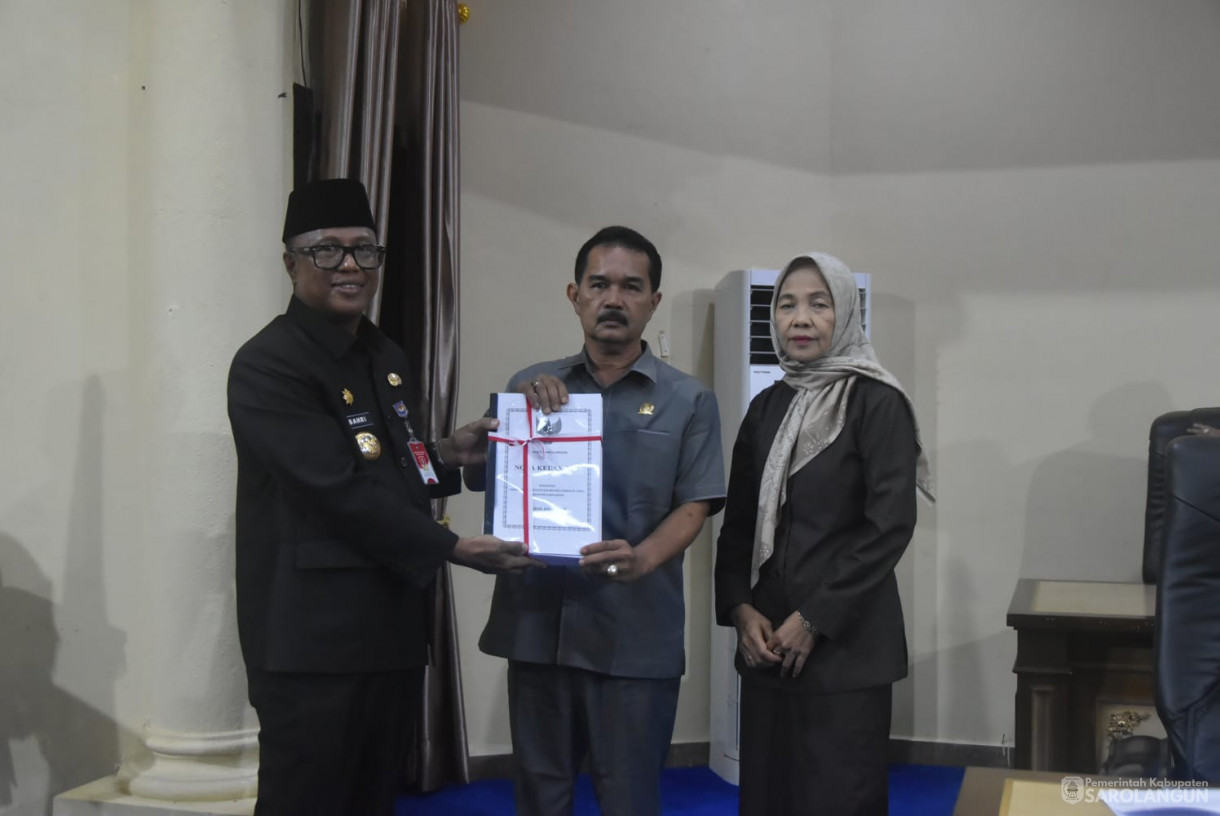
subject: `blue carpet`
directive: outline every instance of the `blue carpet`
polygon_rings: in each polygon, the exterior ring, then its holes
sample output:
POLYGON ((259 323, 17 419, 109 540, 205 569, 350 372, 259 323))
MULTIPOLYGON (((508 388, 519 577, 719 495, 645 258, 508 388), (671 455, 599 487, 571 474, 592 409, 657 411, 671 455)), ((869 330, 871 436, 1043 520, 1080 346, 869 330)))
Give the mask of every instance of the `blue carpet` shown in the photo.
MULTIPOLYGON (((964 773, 963 768, 913 765, 895 765, 890 768, 890 816, 951 816, 964 773)), ((429 794, 399 798, 395 812, 397 816, 502 816, 513 813, 512 783, 507 780, 486 780, 429 794)), ((673 816, 731 816, 736 813, 736 787, 725 782, 705 767, 667 769, 663 774, 662 789, 664 813, 673 816)), ((589 777, 583 774, 577 781, 575 816, 597 816, 598 810, 589 777)))
POLYGON ((891 765, 889 775, 891 816, 951 816, 953 811, 965 772, 964 768, 958 767, 915 765, 891 765))

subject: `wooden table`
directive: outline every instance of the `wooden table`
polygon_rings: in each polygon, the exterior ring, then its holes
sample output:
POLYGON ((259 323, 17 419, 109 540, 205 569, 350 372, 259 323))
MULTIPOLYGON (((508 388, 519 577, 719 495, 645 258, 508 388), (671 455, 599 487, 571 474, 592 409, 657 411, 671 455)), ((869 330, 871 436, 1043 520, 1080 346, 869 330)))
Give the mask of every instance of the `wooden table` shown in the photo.
POLYGON ((1007 614, 1007 624, 1019 633, 1014 671, 1018 677, 1014 762, 1018 769, 1096 774, 1104 757, 1097 757, 1098 703, 1103 702, 1151 705, 1153 701, 1153 630, 1156 587, 1139 583, 1057 581, 1022 578, 1018 582, 1007 614))
MULTIPOLYGON (((1006 783, 1010 780, 1046 783, 1059 786, 1062 782, 1064 774, 999 768, 967 767, 952 816, 1001 816, 1001 807, 1006 783)), ((1103 804, 1072 804, 1061 800, 1056 801, 1052 798, 1048 805, 1040 809, 1039 816, 1084 816, 1098 812, 1112 815, 1112 811, 1103 804)))

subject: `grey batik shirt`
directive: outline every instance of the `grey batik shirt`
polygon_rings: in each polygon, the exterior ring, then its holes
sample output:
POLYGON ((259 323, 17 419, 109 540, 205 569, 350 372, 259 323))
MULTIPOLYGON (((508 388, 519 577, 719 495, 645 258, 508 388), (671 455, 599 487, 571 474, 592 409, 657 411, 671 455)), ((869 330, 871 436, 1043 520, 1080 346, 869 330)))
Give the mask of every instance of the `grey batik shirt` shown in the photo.
MULTIPOLYGON (((693 501, 709 501, 713 515, 722 508, 726 492, 718 408, 714 395, 704 384, 655 358, 645 342, 644 352, 627 374, 608 388, 601 388, 591 373, 584 353, 528 367, 510 378, 510 385, 546 373, 560 378, 571 393, 600 393, 603 398, 603 537, 639 545, 675 507, 693 501)), ((665 678, 681 676, 685 668, 682 560, 680 555, 636 582, 620 583, 582 573, 576 568, 550 567, 497 577, 490 615, 479 644, 483 652, 515 660, 568 666, 620 677, 665 678)))

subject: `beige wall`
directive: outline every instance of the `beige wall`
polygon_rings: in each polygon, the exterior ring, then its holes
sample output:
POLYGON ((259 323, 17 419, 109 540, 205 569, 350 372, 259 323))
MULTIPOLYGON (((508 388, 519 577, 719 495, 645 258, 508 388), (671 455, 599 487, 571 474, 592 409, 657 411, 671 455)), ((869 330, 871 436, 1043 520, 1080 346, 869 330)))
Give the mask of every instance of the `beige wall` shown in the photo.
POLYGON ((137 719, 120 726, 117 714, 146 689, 122 680, 128 661, 128 625, 138 604, 139 561, 110 558, 118 544, 136 538, 133 498, 102 490, 101 481, 136 479, 139 465, 130 458, 106 455, 130 447, 133 438, 120 406, 134 382, 128 326, 133 308, 126 270, 130 262, 129 188, 131 7, 127 2, 89 9, 83 4, 26 2, 0 8, 0 96, 7 111, 0 137, 3 172, 0 229, 6 295, 0 299, 0 378, 9 385, 0 390, 6 477, 0 485, 0 637, 4 654, 4 682, 0 694, 0 811, 41 814, 48 791, 107 772, 130 741, 137 719))
MULTIPOLYGON (((914 545, 899 570, 911 632, 913 675, 897 689, 894 735, 998 745, 1012 740, 1013 639, 1003 620, 1014 582, 1020 576, 1130 580, 1138 578, 1147 425, 1158 412, 1220 400, 1207 349, 1214 348, 1220 244, 1220 58, 1220 17, 1214 3, 1060 0, 781 0, 760 4, 630 0, 607 4, 524 1, 477 6, 463 36, 463 248, 462 417, 474 416, 511 372, 532 361, 564 355, 579 345, 579 328, 562 295, 576 248, 597 226, 630 223, 656 240, 665 258, 664 301, 646 336, 670 332, 675 365, 711 380, 707 293, 727 270, 747 265, 777 265, 801 251, 825 248, 875 277, 875 346, 914 396, 939 482, 940 506, 923 512, 914 545)), ((492 581, 460 573, 457 580, 471 750, 491 754, 508 748, 502 664, 476 652, 492 581)), ((706 633, 710 543, 704 538, 689 557, 689 663, 675 739, 707 739, 706 633)), ((453 509, 459 530, 478 527, 478 497, 461 497, 453 509)))
POLYGON ((289 0, 253 4, 204 1, 171 5, 122 0, 12 0, 0 4, 0 191, 0 258, 6 288, 0 300, 0 444, 6 473, 0 495, 0 814, 47 814, 48 796, 114 771, 152 718, 169 727, 185 727, 155 701, 173 700, 185 723, 206 729, 206 684, 232 671, 231 611, 210 606, 172 612, 175 622, 188 613, 195 627, 189 633, 165 628, 173 597, 229 596, 222 587, 167 586, 166 575, 190 582, 161 556, 175 547, 198 545, 200 560, 231 559, 232 455, 223 403, 224 374, 235 346, 283 306, 287 289, 276 270, 290 104, 276 97, 292 82, 289 0), (213 283, 237 264, 251 273, 238 292, 213 283))

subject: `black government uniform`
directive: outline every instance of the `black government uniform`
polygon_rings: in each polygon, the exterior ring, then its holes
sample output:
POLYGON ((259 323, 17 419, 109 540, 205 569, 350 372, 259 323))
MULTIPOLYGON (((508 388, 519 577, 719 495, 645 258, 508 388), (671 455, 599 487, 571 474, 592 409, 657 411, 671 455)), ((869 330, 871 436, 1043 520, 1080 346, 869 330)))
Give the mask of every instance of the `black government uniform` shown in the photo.
POLYGON ((458 539, 431 519, 429 499, 460 491, 460 472, 439 470, 440 484, 426 487, 413 462, 400 409, 412 407, 404 353, 365 318, 354 336, 293 296, 285 314, 276 318, 237 352, 229 373, 228 409, 238 457, 236 556, 238 626, 252 703, 261 718, 258 814, 325 814, 331 816, 390 813, 413 722, 416 696, 428 658, 428 618, 424 591, 458 539), (359 434, 372 434, 381 448, 376 458, 361 452, 359 434))
POLYGON ((905 398, 888 384, 858 376, 849 397, 844 427, 836 440, 789 479, 786 504, 780 510, 773 555, 761 568, 757 585, 749 587, 761 476, 774 438, 796 391, 782 381, 761 392, 751 403, 734 445, 727 502, 715 566, 715 610, 720 625, 732 625, 731 609, 749 602, 777 627, 796 609, 822 633, 799 677, 780 678, 778 667, 747 668, 738 653, 736 666, 741 675, 741 814, 824 814, 838 816, 887 813, 887 749, 891 712, 891 686, 907 674, 907 648, 902 610, 894 569, 912 537, 915 521, 915 476, 917 449, 914 422, 905 398))

